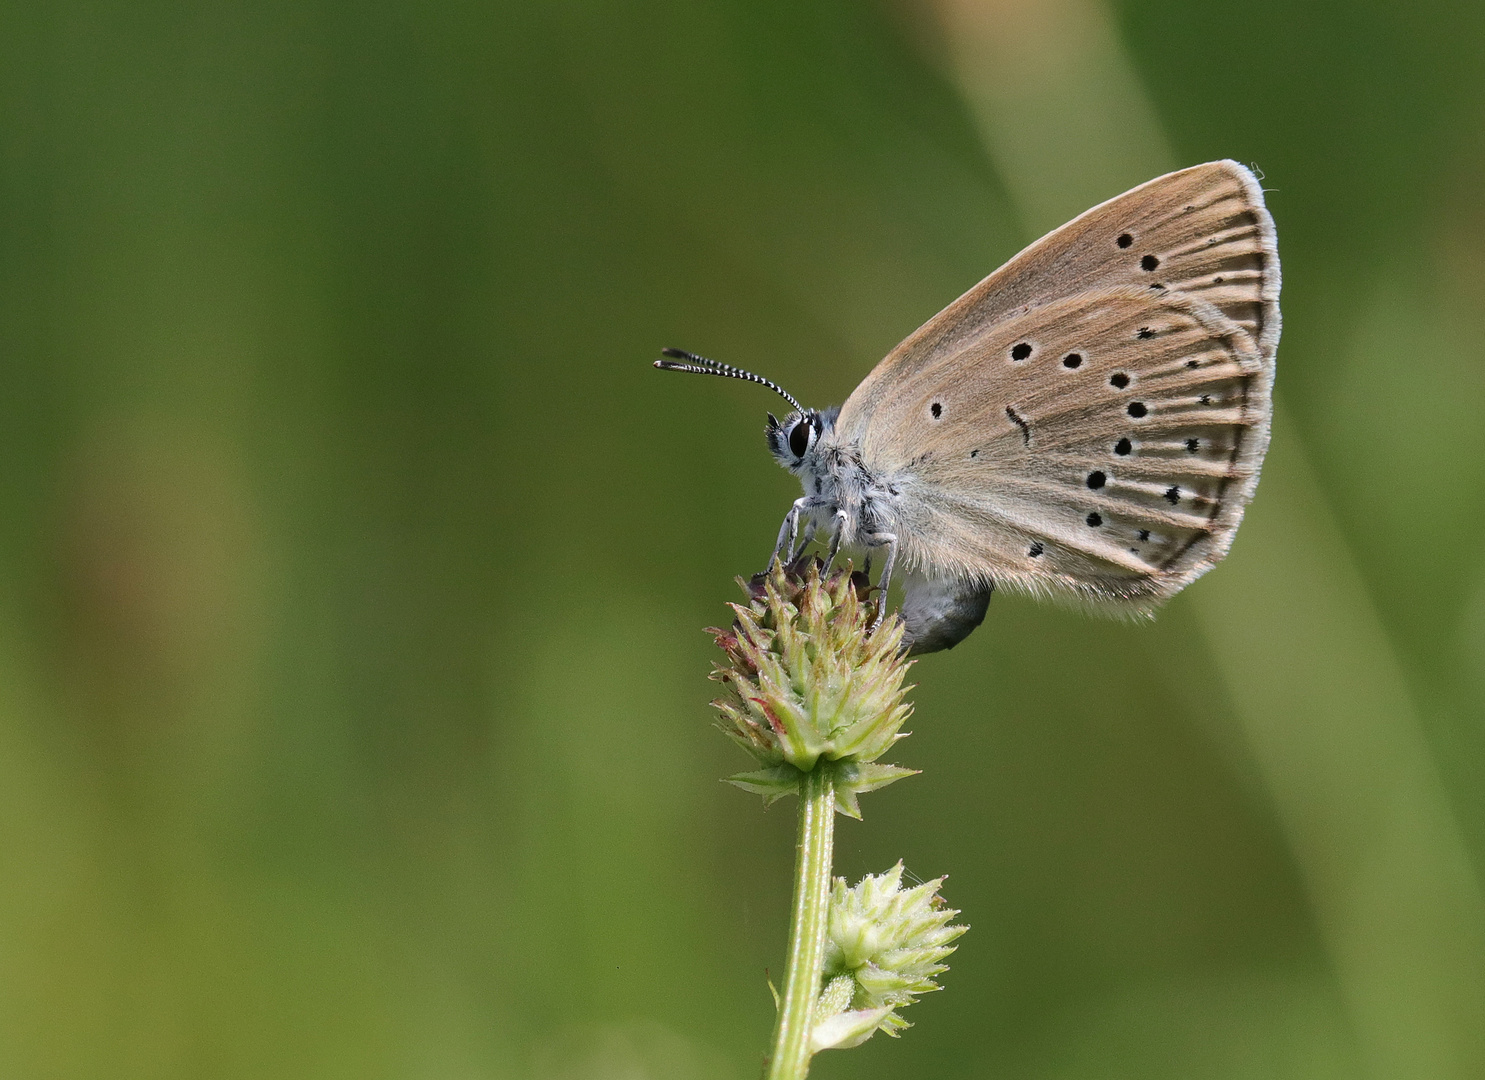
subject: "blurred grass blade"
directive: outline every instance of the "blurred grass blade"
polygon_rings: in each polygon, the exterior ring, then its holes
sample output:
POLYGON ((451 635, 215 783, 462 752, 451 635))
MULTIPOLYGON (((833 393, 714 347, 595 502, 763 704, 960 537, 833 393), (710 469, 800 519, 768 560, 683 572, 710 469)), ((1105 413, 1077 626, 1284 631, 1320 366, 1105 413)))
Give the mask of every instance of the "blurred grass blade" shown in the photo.
POLYGON ((1480 1018, 1485 1015, 1485 909, 1469 858, 1404 683, 1402 672, 1338 531, 1325 513, 1323 495, 1281 415, 1258 506, 1244 525, 1241 557, 1198 587, 1193 600, 1227 679, 1240 723, 1300 863, 1357 1032, 1378 1076, 1475 1077, 1485 1060, 1480 1018))
POLYGON ((1119 43, 1111 15, 1101 4, 1080 0, 1043 0, 1026 4, 1016 0, 930 0, 941 22, 945 59, 984 136, 987 149, 1011 195, 1030 240, 1105 199, 1175 167, 1157 117, 1119 43))

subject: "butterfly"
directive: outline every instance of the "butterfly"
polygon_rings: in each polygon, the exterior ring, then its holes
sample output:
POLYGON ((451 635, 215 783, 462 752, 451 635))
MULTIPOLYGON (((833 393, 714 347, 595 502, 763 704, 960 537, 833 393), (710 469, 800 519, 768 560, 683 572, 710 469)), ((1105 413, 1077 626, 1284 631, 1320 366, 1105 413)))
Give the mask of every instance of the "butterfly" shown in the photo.
POLYGON ((786 514, 773 555, 792 559, 815 535, 828 535, 831 560, 842 546, 884 553, 879 585, 883 598, 895 573, 903 576, 904 641, 913 654, 951 648, 982 623, 994 588, 1079 599, 1093 606, 1146 614, 1224 558, 1257 483, 1269 438, 1276 350, 1280 332, 1280 272, 1275 231, 1255 174, 1226 159, 1166 174, 1098 205, 1029 246, 924 324, 882 360, 839 408, 809 409, 767 378, 673 348, 656 367, 756 381, 780 393, 794 409, 781 421, 769 413, 765 436, 774 458, 802 481, 804 492, 786 514))

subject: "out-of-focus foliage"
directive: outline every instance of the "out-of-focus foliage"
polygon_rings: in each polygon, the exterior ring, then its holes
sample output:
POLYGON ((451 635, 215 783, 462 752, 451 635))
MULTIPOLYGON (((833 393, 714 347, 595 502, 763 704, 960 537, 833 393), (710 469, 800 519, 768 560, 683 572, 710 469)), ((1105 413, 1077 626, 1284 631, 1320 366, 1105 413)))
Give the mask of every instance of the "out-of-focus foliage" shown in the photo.
POLYGON ((1020 247, 1062 197, 1101 198, 1167 166, 1233 156, 1265 169, 1286 272, 1277 438, 1267 474, 1229 561, 1142 627, 996 598, 985 625, 960 648, 916 665, 914 734, 900 760, 925 774, 876 796, 867 823, 840 823, 836 872, 853 879, 900 859, 948 886, 974 930, 906 1036, 817 1060, 818 1077, 1315 1078, 1479 1076, 1485 793, 1485 22, 1475 4, 1088 2, 641 0, 540 3, 8 2, 0 19, 0 1076, 114 1080, 197 1078, 746 1078, 757 1074, 784 944, 794 804, 771 809, 716 779, 748 765, 708 724, 709 626, 770 549, 794 483, 764 453, 760 387, 656 374, 647 362, 669 343, 763 370, 810 404, 837 403, 897 340, 1020 247), (993 107, 1068 75, 1068 44, 1089 48, 1090 101, 1135 101, 1128 126, 1088 122, 1075 95, 993 107), (975 56, 1029 20, 1052 30, 977 67, 975 56))

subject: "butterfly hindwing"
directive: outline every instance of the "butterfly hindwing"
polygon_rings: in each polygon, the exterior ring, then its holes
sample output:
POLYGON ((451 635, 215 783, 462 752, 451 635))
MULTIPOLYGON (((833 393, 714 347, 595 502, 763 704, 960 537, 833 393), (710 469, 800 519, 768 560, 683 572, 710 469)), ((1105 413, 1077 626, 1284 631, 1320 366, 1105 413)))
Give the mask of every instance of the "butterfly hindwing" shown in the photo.
POLYGON ((1037 591, 1074 593, 1148 606, 1178 590, 1224 555, 1254 485, 1266 444, 1270 401, 1269 370, 1244 328, 1212 306, 1179 294, 1120 286, 1072 296, 995 325, 965 348, 915 372, 868 425, 860 450, 867 469, 895 487, 917 518, 900 531, 906 563, 1037 591))

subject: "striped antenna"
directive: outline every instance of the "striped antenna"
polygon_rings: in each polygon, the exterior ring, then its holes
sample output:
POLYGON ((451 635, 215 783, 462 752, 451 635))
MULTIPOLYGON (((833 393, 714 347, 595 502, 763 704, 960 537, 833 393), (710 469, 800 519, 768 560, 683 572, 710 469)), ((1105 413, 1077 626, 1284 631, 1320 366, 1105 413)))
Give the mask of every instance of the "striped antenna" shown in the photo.
POLYGON ((773 381, 739 368, 712 360, 680 349, 666 348, 661 350, 664 355, 684 362, 677 363, 672 360, 656 360, 653 365, 660 369, 695 373, 734 378, 761 384, 773 390, 789 402, 796 411, 805 412, 804 408, 788 393, 773 381))

